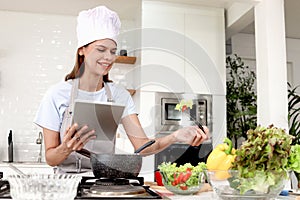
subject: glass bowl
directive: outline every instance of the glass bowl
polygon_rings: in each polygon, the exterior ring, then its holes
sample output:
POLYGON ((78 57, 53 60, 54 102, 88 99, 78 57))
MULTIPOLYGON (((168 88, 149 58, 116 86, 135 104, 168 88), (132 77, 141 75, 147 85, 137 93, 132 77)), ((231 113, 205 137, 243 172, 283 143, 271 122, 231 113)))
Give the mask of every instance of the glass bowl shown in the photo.
POLYGON ((7 179, 10 185, 10 194, 13 200, 19 200, 70 200, 75 198, 77 192, 77 188, 79 183, 81 179, 81 176, 74 175, 68 174, 30 174, 26 175, 8 175, 7 179))
POLYGON ((219 197, 224 200, 239 199, 248 200, 246 199, 267 200, 277 197, 283 189, 288 180, 288 173, 284 171, 280 172, 281 173, 256 171, 255 173, 248 173, 247 175, 252 177, 241 177, 239 171, 235 170, 206 170, 205 173, 207 177, 208 182, 219 197))
POLYGON ((163 185, 164 185, 166 189, 175 194, 182 195, 191 195, 196 193, 202 188, 206 181, 204 172, 191 172, 193 171, 187 172, 176 172, 160 171, 160 172, 162 176, 163 185))

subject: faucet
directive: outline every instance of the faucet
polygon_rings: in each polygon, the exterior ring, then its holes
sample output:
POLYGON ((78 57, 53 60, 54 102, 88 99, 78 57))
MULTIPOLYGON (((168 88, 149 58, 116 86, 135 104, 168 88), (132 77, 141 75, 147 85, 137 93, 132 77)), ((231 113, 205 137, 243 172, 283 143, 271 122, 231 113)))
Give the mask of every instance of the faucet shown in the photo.
POLYGON ((41 163, 42 157, 42 143, 43 137, 42 132, 39 132, 38 138, 36 140, 36 144, 39 144, 40 145, 40 149, 38 157, 38 161, 36 162, 41 163))

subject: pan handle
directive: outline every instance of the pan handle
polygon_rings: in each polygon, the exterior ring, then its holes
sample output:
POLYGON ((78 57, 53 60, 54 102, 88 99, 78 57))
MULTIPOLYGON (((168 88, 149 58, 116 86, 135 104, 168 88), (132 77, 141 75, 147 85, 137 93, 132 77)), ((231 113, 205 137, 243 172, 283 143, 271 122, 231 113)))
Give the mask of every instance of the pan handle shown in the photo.
POLYGON ((88 158, 92 157, 91 156, 91 152, 85 149, 80 149, 82 150, 77 150, 76 152, 88 158))
POLYGON ((150 146, 154 143, 155 143, 155 140, 151 140, 149 141, 137 149, 134 153, 139 153, 146 148, 150 146))

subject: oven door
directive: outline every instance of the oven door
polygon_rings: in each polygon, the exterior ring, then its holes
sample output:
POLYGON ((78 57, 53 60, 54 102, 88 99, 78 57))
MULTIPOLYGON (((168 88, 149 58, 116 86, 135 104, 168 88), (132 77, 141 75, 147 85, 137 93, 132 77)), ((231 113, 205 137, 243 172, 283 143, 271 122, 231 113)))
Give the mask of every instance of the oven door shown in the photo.
POLYGON ((179 101, 180 100, 173 98, 162 98, 161 103, 161 124, 164 125, 180 125, 182 116, 180 111, 176 110, 175 109, 177 103, 178 105, 179 101))

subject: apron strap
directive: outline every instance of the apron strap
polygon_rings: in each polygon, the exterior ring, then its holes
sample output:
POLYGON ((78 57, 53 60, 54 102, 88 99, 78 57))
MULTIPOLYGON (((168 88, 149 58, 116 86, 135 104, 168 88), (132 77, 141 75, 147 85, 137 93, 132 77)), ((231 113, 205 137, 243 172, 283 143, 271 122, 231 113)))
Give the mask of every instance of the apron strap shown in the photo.
POLYGON ((77 78, 76 78, 74 79, 73 80, 71 94, 69 105, 69 109, 68 110, 71 115, 73 110, 74 99, 77 98, 78 87, 79 83, 79 79, 77 78))
MULTIPOLYGON (((69 104, 70 110, 69 108, 70 112, 72 112, 73 109, 74 99, 78 98, 77 97, 79 82, 79 78, 75 78, 73 81, 72 86, 71 96, 69 104)), ((106 82, 104 82, 104 86, 106 93, 107 98, 107 102, 114 102, 110 88, 106 82)))
POLYGON ((114 102, 114 100, 113 100, 111 91, 107 83, 105 81, 104 83, 104 87, 106 92, 107 98, 107 102, 114 102))

